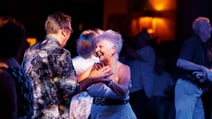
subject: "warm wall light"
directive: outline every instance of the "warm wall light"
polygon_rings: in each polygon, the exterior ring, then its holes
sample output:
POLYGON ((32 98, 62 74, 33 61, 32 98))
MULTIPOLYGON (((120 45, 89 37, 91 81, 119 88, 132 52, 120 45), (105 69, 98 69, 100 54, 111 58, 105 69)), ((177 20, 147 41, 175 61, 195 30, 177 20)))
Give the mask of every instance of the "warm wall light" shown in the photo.
POLYGON ((152 6, 154 10, 159 11, 160 11, 175 10, 176 8, 176 0, 149 0, 149 1, 152 6))
POLYGON ((155 35, 161 39, 162 40, 171 40, 175 39, 175 25, 174 25, 172 20, 167 18, 155 17, 149 17, 143 16, 145 17, 141 17, 132 19, 131 26, 132 35, 136 35, 138 32, 143 30, 144 28, 147 29, 148 33, 149 33, 153 36, 155 36, 155 35))
POLYGON ((132 19, 131 26, 132 35, 136 35, 136 34, 144 29, 147 29, 148 33, 153 34, 154 34, 156 26, 155 27, 156 22, 153 17, 145 16, 146 17, 141 17, 132 19))
POLYGON ((26 40, 29 44, 30 46, 34 45, 37 41, 37 38, 32 37, 28 37, 27 39, 26 37, 26 40))
POLYGON ((139 27, 140 25, 139 31, 140 31, 144 28, 148 28, 146 29, 151 28, 152 28, 152 19, 154 18, 150 17, 144 16, 146 17, 139 17, 139 27))
POLYGON ((133 17, 131 21, 131 33, 132 35, 136 35, 138 32, 142 31, 142 29, 146 28, 148 32, 149 33, 150 33, 152 37, 155 37, 161 40, 161 41, 174 40, 176 39, 175 29, 176 29, 176 6, 176 0, 148 0, 149 5, 150 7, 147 6, 148 9, 144 9, 141 11, 133 13, 133 17))

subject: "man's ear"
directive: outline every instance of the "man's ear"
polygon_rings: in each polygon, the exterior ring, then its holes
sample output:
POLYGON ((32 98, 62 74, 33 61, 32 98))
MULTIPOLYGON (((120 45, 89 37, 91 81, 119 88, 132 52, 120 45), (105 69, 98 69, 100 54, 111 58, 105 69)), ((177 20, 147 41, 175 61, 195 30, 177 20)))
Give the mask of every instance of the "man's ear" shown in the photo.
POLYGON ((66 32, 65 29, 61 29, 61 32, 62 36, 66 37, 64 36, 66 36, 66 32))

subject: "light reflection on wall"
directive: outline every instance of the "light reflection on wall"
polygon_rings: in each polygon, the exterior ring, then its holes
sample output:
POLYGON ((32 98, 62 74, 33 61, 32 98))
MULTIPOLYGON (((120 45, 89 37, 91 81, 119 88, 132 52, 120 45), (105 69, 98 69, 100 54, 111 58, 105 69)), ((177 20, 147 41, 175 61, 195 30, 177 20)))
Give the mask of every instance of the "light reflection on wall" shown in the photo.
POLYGON ((175 10, 176 8, 176 0, 149 0, 149 1, 152 6, 154 10, 159 11, 171 10, 175 10))
POLYGON ((176 0, 149 0, 149 4, 150 3, 152 7, 150 10, 152 13, 151 15, 145 15, 145 10, 144 13, 142 15, 134 17, 131 22, 131 30, 132 35, 135 35, 144 28, 147 28, 148 32, 153 36, 156 36, 160 38, 157 40, 164 40, 162 41, 169 40, 175 40, 176 34, 175 36, 176 22, 176 14, 175 16, 176 10, 176 0))
POLYGON ((29 47, 30 46, 34 45, 37 41, 37 38, 32 37, 28 37, 27 39, 26 37, 26 41, 29 43, 29 47))

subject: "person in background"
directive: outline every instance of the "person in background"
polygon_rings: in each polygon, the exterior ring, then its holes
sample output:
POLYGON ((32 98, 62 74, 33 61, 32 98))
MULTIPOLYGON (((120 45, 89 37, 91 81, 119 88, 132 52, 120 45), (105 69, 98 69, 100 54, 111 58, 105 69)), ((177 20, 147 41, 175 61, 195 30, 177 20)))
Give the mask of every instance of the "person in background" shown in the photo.
POLYGON ((100 60, 99 67, 96 67, 97 69, 102 67, 100 66, 107 66, 111 67, 113 74, 113 75, 102 78, 103 81, 98 83, 93 84, 87 88, 88 94, 93 97, 93 103, 91 109, 91 119, 136 119, 136 117, 129 103, 129 89, 131 84, 130 75, 130 67, 124 64, 119 61, 119 54, 121 50, 122 46, 122 42, 123 40, 120 34, 119 33, 112 30, 107 30, 102 33, 102 34, 97 36, 96 39, 96 53, 100 60))
POLYGON ((150 36, 146 29, 143 29, 142 31, 138 33, 135 39, 136 47, 136 53, 139 54, 134 56, 137 57, 138 61, 139 59, 141 63, 140 67, 141 69, 141 78, 143 87, 145 94, 149 100, 149 98, 151 98, 153 91, 153 82, 154 72, 155 62, 156 54, 154 49, 150 44, 151 37, 150 36))
POLYGON ((34 91, 34 114, 33 118, 40 118, 63 119, 69 119, 69 110, 71 97, 77 93, 86 89, 92 83, 100 81, 98 77, 104 77, 112 74, 110 68, 106 66, 99 69, 100 70, 95 70, 96 64, 91 70, 91 72, 87 78, 80 82, 77 82, 76 77, 76 73, 72 63, 72 60, 70 52, 64 48, 72 32, 71 21, 71 17, 64 13, 60 12, 56 12, 49 15, 45 22, 45 27, 46 35, 45 39, 28 48, 25 52, 23 60, 22 65, 27 74, 32 80, 33 87, 34 91))
POLYGON ((173 78, 171 74, 166 70, 167 61, 165 58, 165 57, 157 55, 156 58, 155 68, 154 73, 154 78, 153 93, 152 97, 150 99, 150 109, 148 110, 151 110, 151 118, 158 119, 175 119, 174 101, 173 97, 174 99, 173 93, 174 95, 174 89, 175 83, 173 78))
MULTIPOLYGON (((95 31, 90 29, 82 32, 77 41, 77 50, 78 56, 77 56, 72 59, 74 68, 75 68, 78 82, 79 82, 86 77, 87 77, 93 64, 99 62, 99 60, 95 55, 95 51, 96 45, 95 38, 98 34, 99 33, 95 31)), ((87 91, 82 91, 84 92, 79 93, 72 97, 71 103, 70 106, 70 119, 87 119, 89 116, 93 98, 92 97, 88 95, 87 91)))
POLYGON ((25 41, 25 28, 22 23, 17 20, 16 19, 9 16, 0 16, 0 39, 5 42, 0 44, 0 98, 0 112, 1 118, 6 119, 31 119, 33 115, 33 90, 30 79, 29 79, 24 71, 18 61, 19 55, 22 46, 25 41))
POLYGON ((130 43, 126 42, 124 42, 123 47, 123 51, 126 52, 122 54, 125 54, 121 56, 120 61, 129 66, 130 68, 131 74, 131 78, 132 86, 130 88, 130 99, 129 101, 135 114, 136 114, 137 119, 145 119, 144 116, 146 113, 143 111, 147 111, 145 102, 146 103, 147 97, 145 94, 143 87, 141 77, 141 73, 142 75, 140 68, 141 63, 139 59, 135 49, 130 43), (143 104, 144 101, 145 103, 143 104))
POLYGON ((134 43, 136 47, 135 48, 126 43, 124 46, 126 53, 126 54, 123 59, 123 63, 124 62, 130 67, 131 75, 132 86, 130 88, 130 103, 138 119, 149 119, 149 114, 150 116, 148 109, 149 105, 149 100, 152 96, 153 91, 153 87, 155 59, 155 52, 154 48, 150 45, 150 41, 151 39, 147 31, 144 28, 144 30, 138 33, 135 38, 134 43))
MULTIPOLYGON (((198 17, 193 21, 192 26, 192 27, 194 34, 194 35, 189 38, 183 43, 179 57, 177 60, 176 65, 180 70, 181 74, 178 79, 176 83, 175 90, 175 103, 176 115, 176 119, 205 119, 205 111, 203 107, 202 96, 202 94, 207 93, 207 91, 206 86, 208 82, 203 78, 197 77, 192 73, 195 71, 199 71, 203 72, 207 74, 212 65, 212 52, 211 47, 209 44, 209 40, 211 37, 211 32, 212 28, 211 27, 210 20, 206 17, 198 17)), ((211 100, 208 101, 211 102, 211 100)))

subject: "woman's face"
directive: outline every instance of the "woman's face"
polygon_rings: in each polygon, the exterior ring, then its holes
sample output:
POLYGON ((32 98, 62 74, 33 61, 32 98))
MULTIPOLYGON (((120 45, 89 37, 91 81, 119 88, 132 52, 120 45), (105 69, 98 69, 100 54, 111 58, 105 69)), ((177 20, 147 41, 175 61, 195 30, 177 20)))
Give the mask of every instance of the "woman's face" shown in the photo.
POLYGON ((98 42, 97 41, 96 48, 96 53, 100 60, 101 61, 106 61, 110 60, 113 55, 115 51, 114 48, 114 44, 113 44, 110 42, 106 40, 102 40, 98 42))

